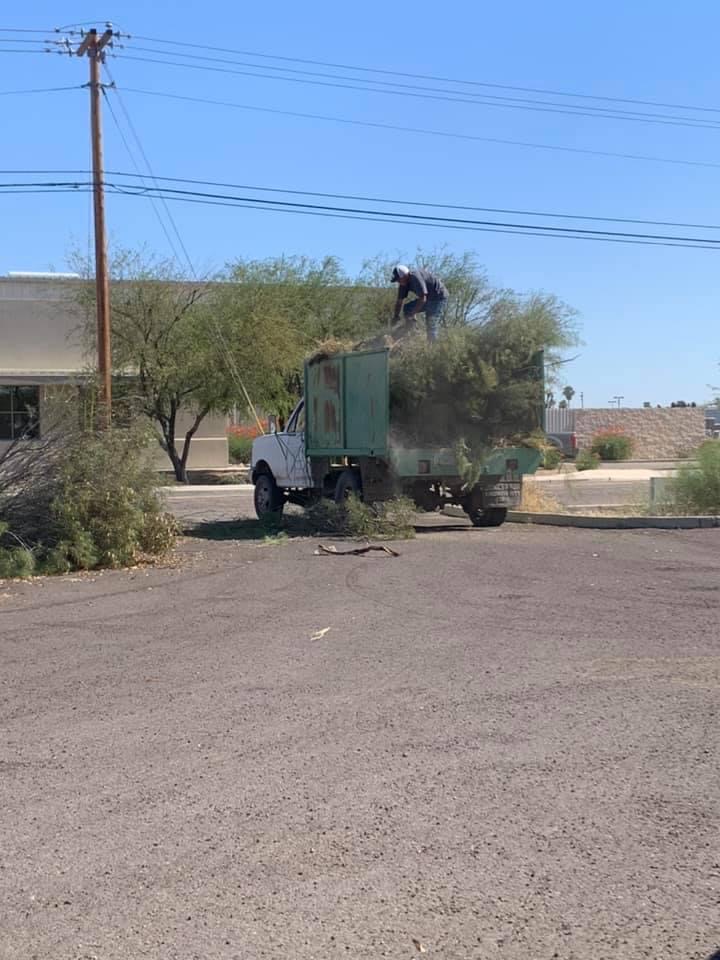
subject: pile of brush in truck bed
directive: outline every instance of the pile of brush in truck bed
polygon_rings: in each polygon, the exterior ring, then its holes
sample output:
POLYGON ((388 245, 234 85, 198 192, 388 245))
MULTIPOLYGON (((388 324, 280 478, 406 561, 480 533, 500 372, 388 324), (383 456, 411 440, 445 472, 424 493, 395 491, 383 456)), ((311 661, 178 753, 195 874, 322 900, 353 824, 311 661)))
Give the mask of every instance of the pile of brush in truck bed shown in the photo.
POLYGON ((461 439, 472 448, 498 443, 521 442, 541 427, 544 395, 541 348, 521 325, 492 322, 478 326, 460 326, 443 331, 436 342, 429 344, 421 331, 397 341, 383 335, 360 344, 331 340, 319 345, 310 362, 353 349, 375 349, 387 346, 390 351, 390 420, 393 434, 409 445, 443 445, 461 439))

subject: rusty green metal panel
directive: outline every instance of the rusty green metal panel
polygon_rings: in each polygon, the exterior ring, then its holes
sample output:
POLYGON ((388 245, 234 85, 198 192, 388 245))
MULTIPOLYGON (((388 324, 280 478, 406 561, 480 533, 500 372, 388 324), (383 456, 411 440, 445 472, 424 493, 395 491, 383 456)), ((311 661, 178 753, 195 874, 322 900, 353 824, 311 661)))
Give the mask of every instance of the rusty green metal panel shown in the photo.
POLYGON ((318 361, 305 363, 306 426, 306 452, 308 456, 385 456, 387 452, 388 420, 388 358, 386 350, 331 355, 318 361))
MULTIPOLYGON (((427 477, 429 481, 434 478, 451 482, 460 476, 455 454, 452 448, 433 448, 395 448, 390 451, 390 461, 397 476, 402 477, 427 477)), ((482 476, 498 476, 519 479, 521 476, 534 473, 540 465, 541 455, 538 450, 528 447, 509 447, 493 449, 485 459, 482 466, 482 476)))

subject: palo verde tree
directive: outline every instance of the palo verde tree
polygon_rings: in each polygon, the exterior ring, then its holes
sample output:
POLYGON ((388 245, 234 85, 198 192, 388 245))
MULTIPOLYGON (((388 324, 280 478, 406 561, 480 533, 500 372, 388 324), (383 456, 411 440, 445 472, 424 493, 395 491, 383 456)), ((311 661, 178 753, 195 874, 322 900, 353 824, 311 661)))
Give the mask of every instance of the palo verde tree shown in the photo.
MULTIPOLYGON (((272 405, 282 392, 284 372, 289 368, 284 331, 278 324, 250 322, 254 319, 237 309, 238 298, 231 285, 220 282, 193 282, 182 276, 172 262, 139 251, 116 251, 111 264, 111 314, 113 371, 130 412, 142 414, 156 426, 160 443, 168 456, 178 481, 187 483, 187 467, 191 443, 203 420, 211 413, 226 414, 237 404, 272 405)), ((89 307, 95 295, 90 283, 82 294, 89 307)), ((94 336, 94 323, 88 310, 87 335, 94 336)))

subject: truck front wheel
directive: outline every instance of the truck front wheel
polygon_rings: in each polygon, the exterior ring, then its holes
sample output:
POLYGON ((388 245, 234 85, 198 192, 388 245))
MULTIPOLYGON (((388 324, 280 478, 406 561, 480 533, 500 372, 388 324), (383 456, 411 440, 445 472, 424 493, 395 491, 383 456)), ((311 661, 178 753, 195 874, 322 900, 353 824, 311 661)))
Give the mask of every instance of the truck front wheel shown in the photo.
POLYGON ((478 527, 497 527, 503 524, 507 517, 507 508, 502 508, 497 507, 493 508, 489 508, 483 511, 473 511, 468 514, 473 526, 478 527))
POLYGON ((257 517, 261 520, 271 515, 281 516, 284 506, 284 498, 271 473, 261 473, 256 478, 254 490, 254 505, 257 517))
POLYGON ((336 503, 340 504, 347 500, 350 496, 357 496, 360 500, 362 496, 361 489, 361 482, 357 471, 352 469, 347 469, 342 471, 338 477, 334 494, 334 499, 336 503))

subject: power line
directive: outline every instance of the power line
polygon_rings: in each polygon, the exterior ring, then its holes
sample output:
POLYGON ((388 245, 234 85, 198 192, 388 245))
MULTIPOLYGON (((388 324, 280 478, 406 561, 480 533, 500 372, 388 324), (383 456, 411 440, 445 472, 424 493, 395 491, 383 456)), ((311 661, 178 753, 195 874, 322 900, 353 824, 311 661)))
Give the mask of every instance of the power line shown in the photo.
MULTIPOLYGON (((638 245, 680 247, 692 249, 720 250, 720 242, 705 238, 629 232, 594 230, 587 228, 556 227, 545 224, 516 223, 430 216, 426 214, 405 214, 394 211, 381 211, 314 204, 303 204, 293 201, 274 201, 228 195, 164 188, 167 199, 211 205, 318 216, 333 218, 417 226, 441 227, 479 232, 503 233, 513 235, 623 243, 638 245)), ((0 190, 9 195, 16 193, 83 192, 92 188, 90 183, 76 181, 27 184, 0 184, 0 190)), ((112 193, 149 199, 156 188, 107 181, 104 185, 112 193)))
MULTIPOLYGON (((112 119, 128 155, 132 163, 136 170, 137 174, 144 186, 146 182, 146 178, 142 173, 127 139, 114 110, 112 103, 105 90, 103 89, 105 96, 105 101, 108 107, 112 119)), ((153 199, 152 208, 176 260, 179 262, 179 258, 171 236, 156 204, 153 199)))
MULTIPOLYGON (((127 109, 118 90, 113 77, 106 62, 104 67, 113 85, 113 89, 125 118, 152 180, 158 187, 150 162, 127 109)), ((195 274, 194 266, 172 215, 162 194, 161 199, 167 217, 192 274, 195 274)), ((178 263, 180 262, 176 249, 161 219, 161 224, 178 263)))
POLYGON ((41 94, 55 92, 83 89, 82 85, 74 85, 72 86, 66 86, 46 88, 38 88, 4 91, 0 91, 0 96, 22 95, 29 94, 41 94))
MULTIPOLYGON (((530 107, 549 106, 562 108, 559 112, 582 116, 589 115, 609 118, 652 119, 674 119, 704 126, 717 126, 717 121, 703 121, 699 118, 685 117, 670 117, 662 114, 623 110, 616 108, 586 106, 582 107, 560 102, 494 95, 485 93, 469 93, 462 91, 463 97, 459 102, 476 102, 484 105, 509 106, 513 104, 521 104, 530 107), (494 104, 487 101, 499 101, 494 104)), ((397 87, 407 91, 448 94, 455 98, 460 91, 449 90, 445 88, 421 86, 413 84, 367 78, 347 77, 330 73, 322 73, 283 66, 261 65, 240 61, 190 54, 173 54, 187 59, 200 60, 216 63, 289 73, 306 76, 353 82, 360 81, 365 84, 383 87, 397 87)), ((130 46, 131 50, 163 55, 171 55, 155 49, 141 46, 130 46)), ((267 79, 293 79, 289 77, 275 77, 260 74, 267 79)), ((380 90, 387 93, 400 91, 380 90)), ((195 65, 187 64, 190 68, 195 65)))
POLYGON ((392 96, 409 97, 417 99, 468 104, 478 106, 489 106, 538 112, 560 114, 588 118, 612 119, 633 122, 707 129, 720 129, 720 123, 713 121, 705 121, 692 118, 677 118, 659 115, 652 117, 614 115, 591 112, 570 107, 534 106, 530 104, 500 103, 493 101, 482 101, 458 96, 372 88, 355 84, 291 77, 276 76, 265 73, 204 65, 185 63, 148 57, 139 57, 128 54, 110 54, 114 57, 132 61, 204 71, 318 86, 357 91, 366 93, 373 92, 392 96))
MULTIPOLYGON (((689 243, 677 241, 651 240, 640 240, 610 236, 595 236, 578 233, 568 234, 546 233, 544 225, 512 225, 510 229, 458 224, 440 224, 423 219, 411 220, 400 220, 395 216, 384 213, 377 216, 322 212, 315 210, 292 209, 264 206, 266 201, 246 203, 234 198, 236 202, 217 200, 201 199, 191 196, 170 196, 172 200, 215 206, 298 214, 357 221, 431 227, 445 226, 449 229, 546 238, 595 241, 647 246, 677 247, 687 249, 720 250, 713 242, 700 239, 700 243, 689 243)), ((120 185, 108 184, 112 192, 128 196, 143 197, 147 199, 147 195, 132 185, 120 185)))
MULTIPOLYGON (((158 190, 162 190, 160 183, 176 183, 293 195, 316 197, 328 199, 339 199, 417 207, 538 217, 548 217, 553 219, 661 226, 710 230, 720 230, 720 224, 697 223, 626 217, 615 217, 508 208, 485 207, 476 205, 444 203, 435 201, 407 200, 383 197, 315 191, 206 180, 195 178, 171 177, 154 174, 153 179, 158 190)), ((0 170, 0 175, 48 175, 54 173, 68 175, 89 173, 84 170, 0 170)), ((106 176, 147 179, 134 164, 137 173, 119 170, 106 170, 106 176)))
POLYGON ((285 56, 178 41, 134 35, 133 39, 149 42, 251 57, 320 66, 331 68, 388 75, 412 79, 418 79, 513 91, 618 103, 624 103, 673 109, 681 109, 705 112, 720 112, 720 108, 672 103, 641 99, 589 94, 577 92, 497 83, 493 82, 463 79, 386 69, 330 62, 321 60, 285 56))
MULTIPOLYGON (((661 235, 616 231, 543 225, 544 230, 555 233, 580 233, 593 235, 690 242, 695 243, 700 242, 720 245, 720 240, 714 241, 699 237, 661 235)), ((447 217, 425 214, 409 214, 393 212, 393 216, 399 219, 411 220, 420 216, 424 220, 435 222, 439 225, 454 224, 464 224, 476 226, 490 226, 508 228, 518 227, 531 228, 537 226, 532 224, 515 224, 504 222, 477 220, 455 217, 447 217)), ((326 211, 367 215, 384 215, 388 212, 348 207, 338 207, 294 201, 273 200, 265 199, 262 203, 271 206, 279 206, 320 211, 326 211)), ((171 195, 194 196, 212 199, 230 200, 238 202, 257 202, 257 197, 239 197, 223 194, 218 194, 167 187, 162 187, 163 192, 171 195)))
POLYGON ((430 136, 536 149, 616 159, 697 167, 720 168, 720 162, 669 158, 650 155, 605 151, 592 149, 484 136, 414 127, 375 121, 367 121, 331 115, 294 111, 214 99, 129 87, 122 87, 126 92, 181 101, 225 107, 263 113, 380 129, 430 136))
POLYGON ((14 28, 0 27, 0 33, 37 33, 48 34, 53 32, 52 28, 46 30, 30 28, 14 28))
MULTIPOLYGON (((679 227, 712 230, 720 230, 720 224, 708 224, 621 217, 569 214, 554 212, 477 206, 473 205, 430 202, 419 200, 402 200, 371 196, 313 191, 203 180, 194 178, 187 178, 158 176, 154 179, 167 183, 182 183, 196 185, 250 190, 286 194, 390 204, 401 206, 419 206, 432 208, 469 211, 575 220, 679 227)), ((134 176, 128 172, 108 170, 107 174, 111 176, 134 176)))
POLYGON ((0 37, 0 43, 8 43, 31 44, 45 44, 54 43, 57 41, 52 41, 40 39, 28 39, 12 37, 14 38, 4 38, 0 37))

